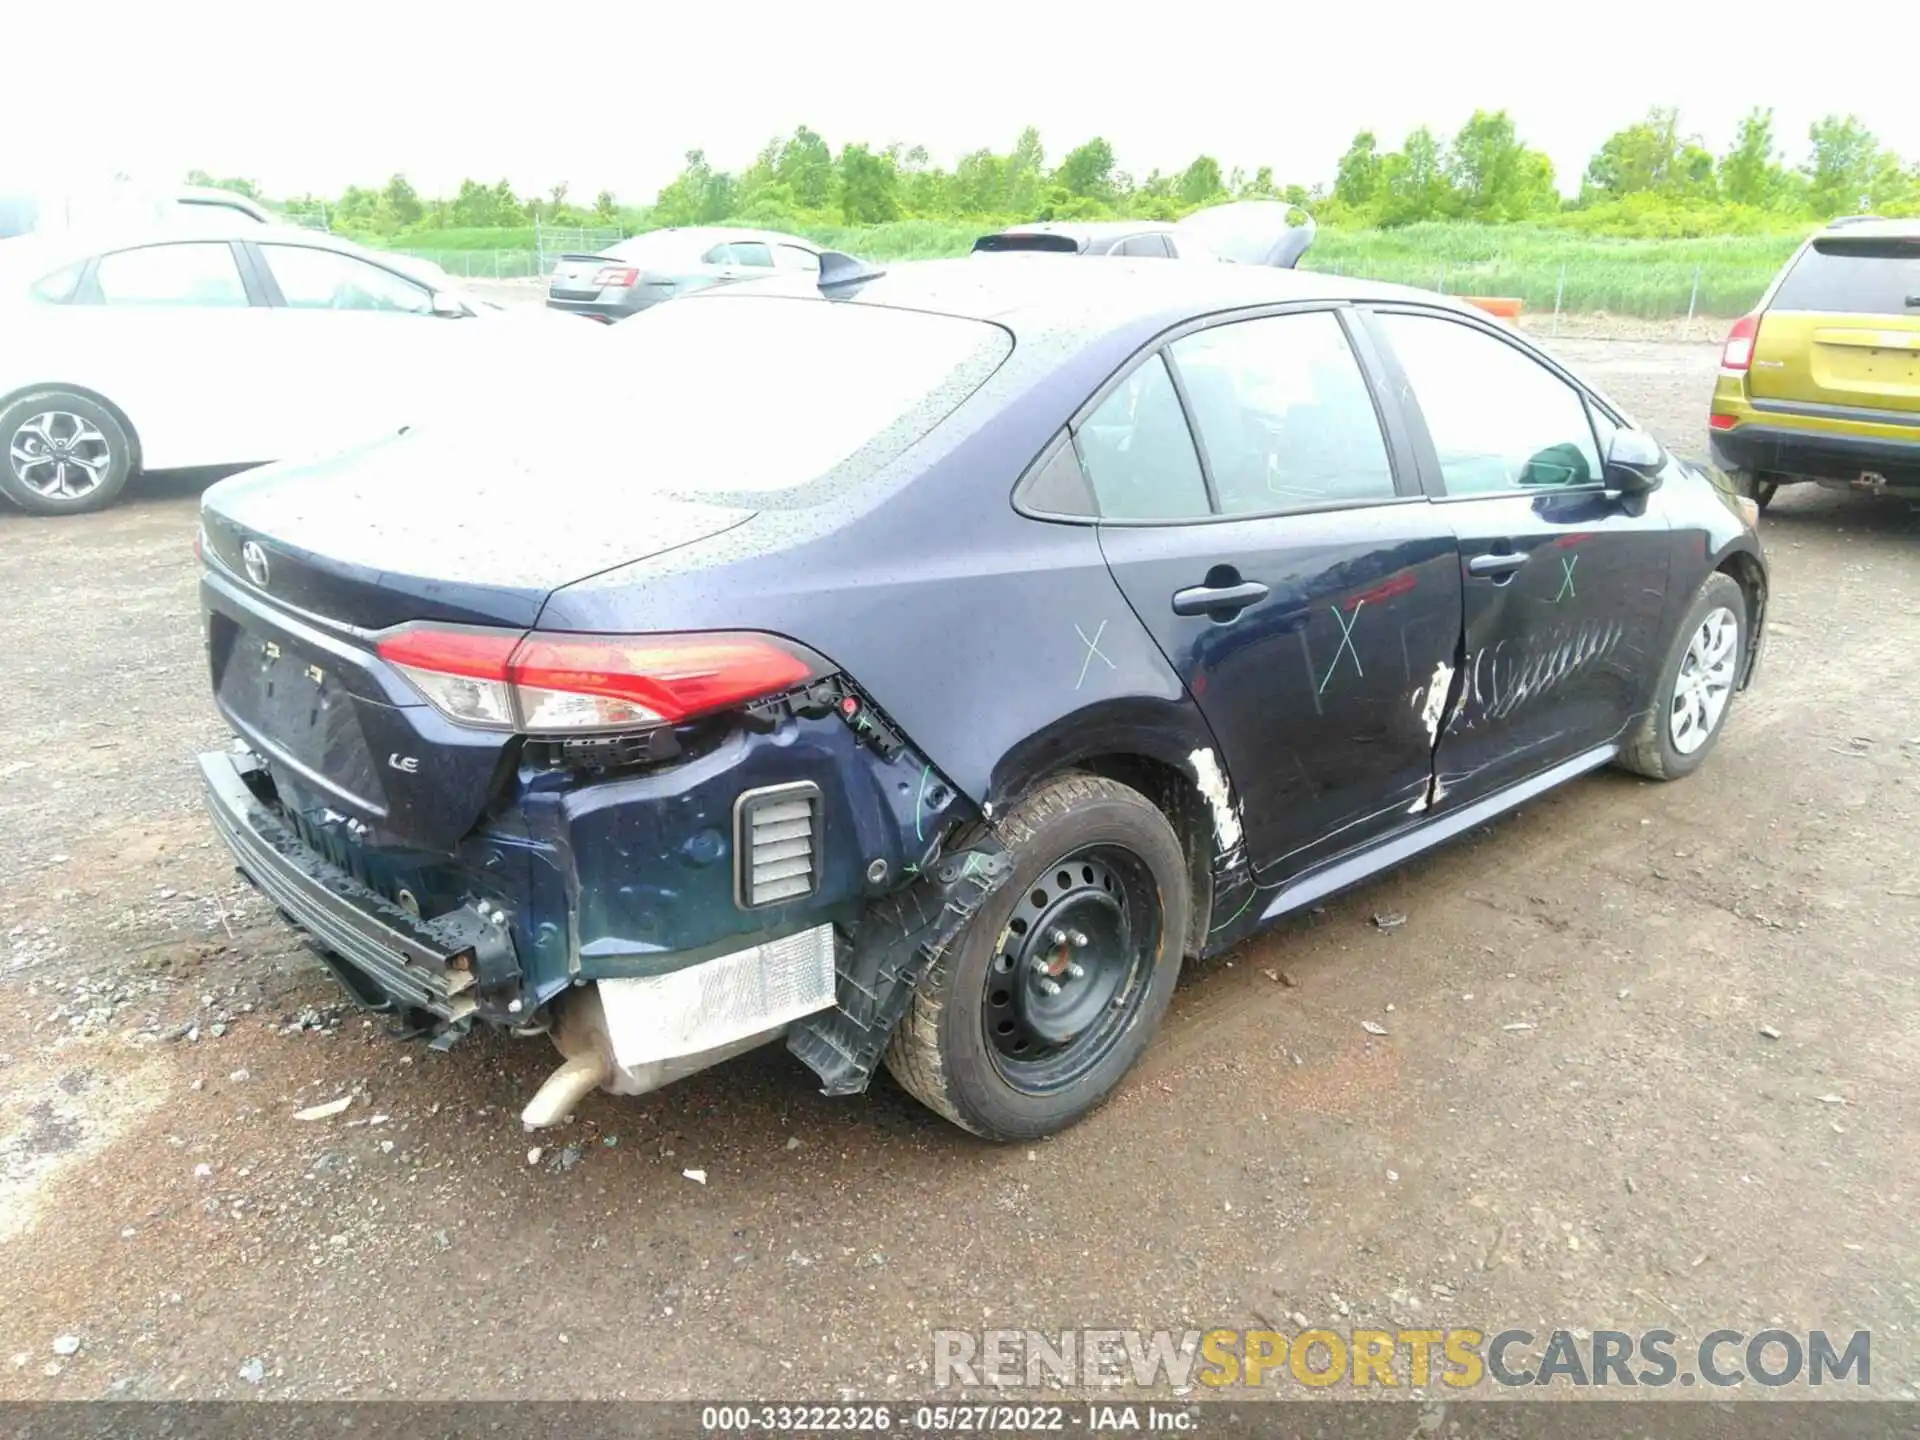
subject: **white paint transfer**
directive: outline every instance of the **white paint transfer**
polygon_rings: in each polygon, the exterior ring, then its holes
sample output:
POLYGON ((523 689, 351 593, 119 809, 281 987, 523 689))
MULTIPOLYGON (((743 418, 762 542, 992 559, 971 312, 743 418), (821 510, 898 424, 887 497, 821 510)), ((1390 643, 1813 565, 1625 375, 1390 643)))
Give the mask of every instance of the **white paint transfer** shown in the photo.
POLYGON ((1212 748, 1200 748, 1191 753, 1189 759, 1200 789, 1211 807, 1217 848, 1223 854, 1241 845, 1243 834, 1241 819, 1233 803, 1228 782, 1212 748))
POLYGON ((1454 671, 1452 667, 1444 662, 1439 662, 1426 688, 1425 702, 1421 710, 1421 717, 1429 733, 1430 746, 1437 743, 1439 728, 1454 671))

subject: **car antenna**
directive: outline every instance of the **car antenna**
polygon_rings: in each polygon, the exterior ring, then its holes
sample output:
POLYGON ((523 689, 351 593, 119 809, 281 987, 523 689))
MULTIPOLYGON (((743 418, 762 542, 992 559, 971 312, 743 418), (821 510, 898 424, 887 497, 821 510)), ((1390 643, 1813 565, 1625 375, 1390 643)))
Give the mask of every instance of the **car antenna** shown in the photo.
POLYGON ((820 252, 820 272, 818 286, 822 291, 830 292, 866 282, 884 275, 886 271, 854 256, 841 252, 829 250, 820 252))

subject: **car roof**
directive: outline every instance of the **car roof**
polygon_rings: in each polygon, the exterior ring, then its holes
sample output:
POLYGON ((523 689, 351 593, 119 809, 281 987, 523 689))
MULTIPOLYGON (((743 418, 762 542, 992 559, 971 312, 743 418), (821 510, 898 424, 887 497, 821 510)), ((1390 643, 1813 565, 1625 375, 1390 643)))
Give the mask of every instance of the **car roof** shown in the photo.
POLYGON ((816 251, 818 246, 804 238, 781 232, 745 227, 707 226, 667 227, 639 232, 625 240, 641 240, 656 236, 671 236, 695 242, 718 243, 728 241, 758 241, 769 243, 798 245, 816 251))
MULTIPOLYGON (((1189 262, 1115 257, 1098 265, 1064 265, 1058 256, 1019 251, 978 253, 962 259, 905 262, 876 269, 874 278, 850 284, 840 297, 858 303, 931 312, 999 323, 1016 332, 1065 329, 1108 330, 1131 321, 1160 317, 1177 324, 1179 316, 1299 301, 1354 299, 1410 299, 1463 311, 1470 308, 1448 297, 1407 287, 1330 274, 1224 262, 1189 262)), ((821 295, 819 288, 803 276, 750 281, 727 289, 727 294, 821 295)))
POLYGON ((1833 236, 1842 236, 1847 238, 1920 239, 1920 217, 1904 218, 1887 218, 1874 216, 1842 217, 1831 222, 1814 238, 1823 239, 1833 236))
POLYGON ((232 210, 270 219, 273 213, 259 202, 241 193, 221 187, 183 186, 170 193, 175 202, 232 210))
POLYGON ((151 245, 233 242, 296 244, 350 254, 405 271, 407 257, 394 256, 325 231, 239 218, 225 219, 214 209, 208 222, 187 231, 163 225, 51 231, 0 240, 0 273, 29 280, 92 256, 151 245))
POLYGON ((1097 239, 1147 233, 1171 232, 1177 228, 1172 222, 1148 220, 1124 221, 1126 220, 1081 222, 1047 221, 1009 227, 997 233, 1004 235, 1049 234, 1066 236, 1089 242, 1097 239))

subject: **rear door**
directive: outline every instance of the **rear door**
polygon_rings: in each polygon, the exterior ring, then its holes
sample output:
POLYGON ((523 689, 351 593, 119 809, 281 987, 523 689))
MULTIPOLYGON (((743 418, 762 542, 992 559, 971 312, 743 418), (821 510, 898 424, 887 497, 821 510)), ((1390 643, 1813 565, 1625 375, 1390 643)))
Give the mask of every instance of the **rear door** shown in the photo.
POLYGON ((1377 403, 1340 310, 1309 308, 1217 324, 1182 336, 1134 370, 1077 429, 1076 441, 1101 511, 1100 539, 1112 574, 1207 717, 1242 805, 1245 842, 1257 872, 1276 883, 1424 811, 1431 777, 1432 742, 1459 644, 1461 592, 1456 542, 1446 521, 1419 491, 1398 418, 1377 403))
POLYGON ((1369 320, 1409 407, 1408 422, 1441 513, 1458 538, 1462 562, 1465 629, 1460 692, 1436 755, 1436 798, 1443 806, 1463 804, 1618 738, 1647 701, 1658 664, 1671 541, 1661 508, 1607 491, 1602 478, 1603 439, 1595 420, 1612 425, 1577 386, 1510 335, 1453 313, 1381 306, 1369 320))
POLYGON ((277 459, 264 413, 272 385, 261 364, 266 319, 257 290, 234 247, 219 239, 142 245, 103 253, 88 269, 57 327, 50 327, 43 367, 50 378, 68 378, 98 390, 127 413, 141 442, 143 462, 153 468, 234 465, 277 459))
POLYGON ((1841 233, 1818 238, 1802 251, 1779 285, 1760 322, 1748 379, 1749 395, 1761 411, 1865 419, 1886 418, 1871 411, 1920 416, 1920 236, 1904 238, 1841 233))

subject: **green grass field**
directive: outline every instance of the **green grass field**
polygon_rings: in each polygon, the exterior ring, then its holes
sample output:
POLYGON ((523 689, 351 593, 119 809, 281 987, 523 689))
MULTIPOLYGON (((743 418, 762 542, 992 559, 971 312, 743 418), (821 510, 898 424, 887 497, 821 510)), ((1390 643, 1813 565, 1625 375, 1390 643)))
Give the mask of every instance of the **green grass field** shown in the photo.
MULTIPOLYGON (((1752 236, 1650 240, 1601 237, 1547 225, 1434 222, 1392 230, 1321 230, 1302 268, 1401 283, 1458 294, 1520 297, 1531 312, 1574 312, 1600 312, 1645 317, 1696 315, 1732 317, 1750 308, 1802 237, 1799 232, 1752 236)), ((880 261, 936 258, 965 254, 978 234, 996 227, 990 222, 907 220, 862 227, 802 227, 815 242, 880 261)), ((439 231, 398 239, 393 246, 437 261, 457 276, 485 279, 536 275, 535 233, 530 229, 439 231)))

